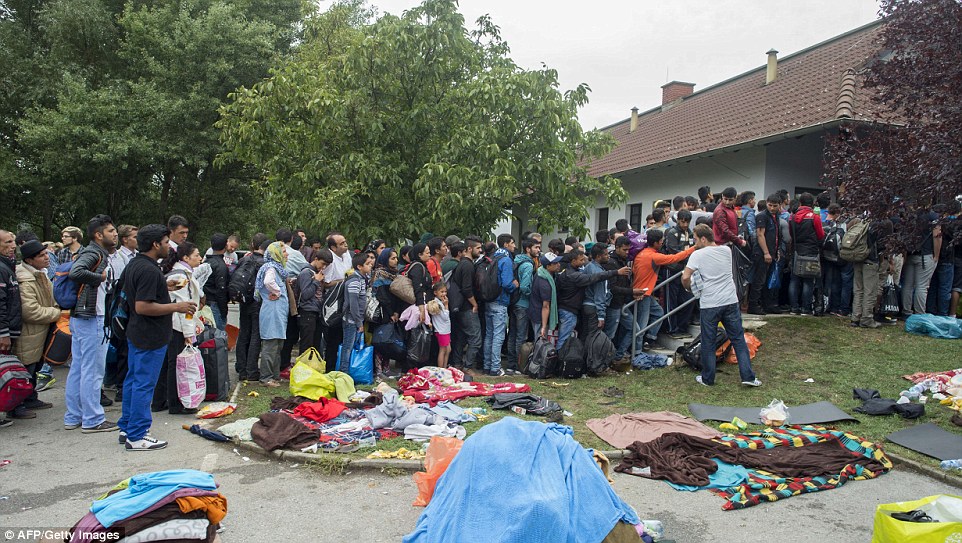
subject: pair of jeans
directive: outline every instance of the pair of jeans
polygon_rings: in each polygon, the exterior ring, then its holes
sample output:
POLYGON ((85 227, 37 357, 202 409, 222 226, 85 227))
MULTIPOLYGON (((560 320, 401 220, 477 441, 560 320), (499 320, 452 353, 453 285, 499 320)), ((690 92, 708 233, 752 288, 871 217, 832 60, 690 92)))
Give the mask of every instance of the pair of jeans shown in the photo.
POLYGON ((165 360, 168 346, 163 346, 154 350, 139 349, 128 340, 127 345, 128 359, 128 372, 126 377, 123 381, 122 408, 122 415, 118 423, 119 428, 127 434, 127 439, 132 442, 142 439, 148 432, 152 422, 152 417, 150 407, 151 399, 165 360))
POLYGON ((953 284, 954 268, 953 258, 950 257, 939 260, 930 284, 929 292, 927 298, 927 312, 937 315, 948 316, 953 284))
POLYGON ((501 350, 505 340, 506 336, 508 321, 508 307, 496 302, 490 302, 487 306, 485 312, 485 317, 486 323, 484 343, 484 370, 491 372, 498 372, 501 368, 501 350))
MULTIPOLYGON (((606 313, 605 328, 605 332, 612 341, 615 348, 615 359, 621 359, 627 354, 630 347, 632 339, 634 318, 633 311, 624 311, 624 306, 615 307, 609 306, 606 313)), ((643 346, 642 344, 635 350, 640 351, 643 346)))
MULTIPOLYGON (((661 318, 664 314, 664 310, 656 299, 651 296, 645 296, 635 304, 635 309, 634 318, 639 330, 645 328, 651 323, 661 318)), ((645 333, 645 337, 652 341, 656 341, 660 330, 663 323, 652 328, 645 333)), ((631 334, 634 335, 634 327, 631 334)))
POLYGON ((842 294, 842 274, 844 267, 844 262, 833 262, 822 260, 822 271, 823 291, 828 298, 828 306, 825 308, 827 313, 843 313, 842 294))
POLYGON ((911 255, 905 260, 902 271, 903 286, 902 291, 902 304, 903 312, 910 314, 916 313, 920 314, 925 313, 929 285, 936 269, 936 265, 932 254, 924 255, 911 255))
POLYGON ((813 313, 813 298, 815 283, 815 278, 803 278, 792 273, 789 286, 789 296, 791 307, 793 311, 801 311, 809 314, 813 313))
POLYGON ((522 344, 528 339, 529 323, 528 325, 529 318, 527 312, 528 307, 521 307, 517 304, 509 308, 510 314, 510 320, 509 324, 510 330, 508 340, 507 359, 504 365, 506 369, 518 370, 518 357, 522 344))
POLYGON ((317 350, 319 354, 322 352, 322 333, 323 329, 319 323, 320 315, 318 312, 300 310, 297 321, 299 330, 299 352, 303 354, 313 347, 317 350))
POLYGON ((103 341, 103 316, 93 318, 70 317, 69 325, 72 336, 72 361, 68 374, 65 389, 66 412, 64 416, 65 425, 81 424, 84 429, 98 426, 105 421, 104 411, 100 403, 107 351, 107 343, 103 341))
POLYGON ((259 361, 261 346, 259 319, 260 303, 240 303, 240 323, 238 338, 235 348, 235 368, 240 380, 250 379, 259 380, 259 361))
POLYGON ((260 341, 262 346, 259 374, 260 373, 260 382, 267 382, 271 380, 278 380, 280 376, 281 365, 281 350, 285 340, 283 339, 264 339, 260 341))
POLYGON ((342 322, 342 342, 340 347, 337 370, 344 373, 348 373, 349 371, 353 348, 358 335, 364 333, 358 330, 357 324, 344 319, 342 322))
POLYGON ((578 314, 559 308, 558 312, 559 322, 559 335, 556 346, 556 350, 560 351, 565 342, 571 335, 577 326, 578 320, 578 314))
POLYGON ((472 367, 475 363, 482 346, 482 338, 479 314, 468 308, 457 311, 451 314, 453 322, 452 331, 452 340, 451 365, 462 367, 472 367))
MULTIPOLYGON (((721 323, 732 346, 737 359, 741 382, 750 382, 756 379, 751 366, 750 355, 745 339, 739 307, 737 303, 713 308, 700 308, 701 345, 716 346, 716 336, 718 324, 721 323)), ((713 348, 702 348, 700 353, 701 371, 702 382, 707 385, 713 385, 715 381, 716 369, 716 354, 713 348)))
POLYGON ((213 317, 215 322, 215 326, 218 330, 225 331, 226 329, 226 319, 227 315, 222 313, 219 306, 216 304, 211 304, 210 306, 213 317))

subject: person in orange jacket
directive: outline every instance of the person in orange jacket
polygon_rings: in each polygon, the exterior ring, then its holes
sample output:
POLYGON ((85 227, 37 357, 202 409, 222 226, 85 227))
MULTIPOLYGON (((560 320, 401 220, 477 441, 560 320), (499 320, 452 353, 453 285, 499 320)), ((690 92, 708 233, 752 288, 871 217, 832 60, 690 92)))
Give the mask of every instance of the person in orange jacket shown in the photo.
MULTIPOLYGON (((633 263, 633 289, 643 292, 634 298, 639 301, 634 307, 634 317, 640 329, 648 326, 649 322, 657 320, 664 315, 664 311, 658 301, 651 296, 657 280, 659 270, 661 266, 680 262, 688 258, 695 249, 694 245, 676 254, 668 255, 661 253, 664 237, 664 231, 650 228, 647 232, 647 247, 637 254, 633 263)), ((656 326, 646 332, 645 348, 653 344, 656 340, 660 326, 656 326)))

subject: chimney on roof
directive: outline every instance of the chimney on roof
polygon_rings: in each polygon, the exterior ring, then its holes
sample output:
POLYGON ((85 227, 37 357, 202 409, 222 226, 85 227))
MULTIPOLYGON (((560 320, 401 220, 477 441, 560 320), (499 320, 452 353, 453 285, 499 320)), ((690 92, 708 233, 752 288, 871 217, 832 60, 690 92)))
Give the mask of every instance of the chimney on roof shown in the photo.
POLYGON ((662 106, 666 105, 676 101, 677 100, 693 94, 695 83, 690 83, 678 81, 672 81, 662 86, 663 92, 662 106))
POLYGON ((766 85, 770 84, 776 80, 777 76, 777 66, 778 62, 777 57, 778 51, 774 49, 770 49, 767 53, 768 57, 767 64, 766 81, 766 85))
POLYGON ((638 121, 638 111, 639 111, 637 107, 632 107, 631 110, 630 126, 629 133, 633 132, 637 129, 638 121))

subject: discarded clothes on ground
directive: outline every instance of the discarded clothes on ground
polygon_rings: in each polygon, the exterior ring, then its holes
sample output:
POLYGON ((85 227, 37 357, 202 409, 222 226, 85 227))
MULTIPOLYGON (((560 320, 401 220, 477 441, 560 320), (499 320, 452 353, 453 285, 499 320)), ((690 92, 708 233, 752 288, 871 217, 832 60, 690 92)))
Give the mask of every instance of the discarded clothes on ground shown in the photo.
POLYGON ((602 541, 620 522, 636 525, 641 521, 632 508, 617 496, 589 452, 573 439, 571 427, 507 417, 479 430, 465 441, 462 448, 438 481, 432 499, 418 519, 415 530, 403 538, 406 543, 499 541, 550 542, 602 541))
POLYGON ((211 474, 194 470, 168 470, 136 475, 114 487, 103 497, 93 502, 89 512, 70 529, 71 536, 63 541, 153 541, 168 540, 213 542, 216 536, 216 531, 227 512, 227 499, 216 491, 217 486, 211 474))
POLYGON ((898 414, 904 418, 909 419, 913 419, 918 418, 925 414, 925 404, 898 403, 897 400, 881 398, 880 393, 874 389, 853 389, 853 399, 861 400, 864 403, 853 411, 870 415, 885 415, 898 414))
POLYGON ((401 391, 401 395, 411 397, 418 403, 426 403, 433 405, 445 400, 454 401, 468 397, 490 396, 497 393, 509 393, 530 392, 530 386, 526 384, 505 382, 490 384, 486 383, 465 381, 463 372, 454 368, 422 367, 424 368, 413 369, 398 379, 398 387, 401 391))
POLYGON ((635 442, 648 442, 666 433, 673 432, 679 432, 698 437, 710 438, 720 437, 722 433, 690 418, 673 412, 663 411, 659 412, 646 412, 623 414, 613 414, 601 419, 589 419, 585 425, 600 438, 611 445, 619 449, 623 449, 635 442))
POLYGON ((549 413, 562 411, 562 407, 556 402, 533 394, 521 393, 498 393, 486 399, 493 409, 508 409, 514 407, 518 407, 524 409, 527 414, 542 416, 548 415, 549 413))
POLYGON ((739 509, 800 494, 835 488, 848 481, 875 478, 891 469, 892 463, 878 446, 857 436, 816 426, 793 426, 767 429, 763 432, 724 436, 711 440, 679 433, 669 433, 647 443, 636 442, 628 447, 629 452, 615 469, 619 472, 669 481, 678 485, 705 487, 711 484, 711 475, 719 470, 716 459, 732 465, 744 466, 748 471, 747 482, 726 488, 713 488, 713 492, 725 498, 724 510, 739 509))

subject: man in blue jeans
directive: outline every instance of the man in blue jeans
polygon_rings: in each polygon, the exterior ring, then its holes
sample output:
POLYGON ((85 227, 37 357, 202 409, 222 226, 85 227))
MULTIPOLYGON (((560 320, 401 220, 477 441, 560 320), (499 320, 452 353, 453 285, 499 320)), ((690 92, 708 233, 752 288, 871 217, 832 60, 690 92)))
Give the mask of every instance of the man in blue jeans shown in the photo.
POLYGON ((129 305, 129 319, 127 327, 128 363, 128 372, 123 384, 122 405, 122 415, 118 423, 120 430, 119 441, 130 451, 144 451, 164 449, 168 443, 148 435, 152 420, 150 405, 172 335, 172 313, 186 313, 196 311, 194 303, 190 301, 171 303, 166 282, 157 262, 167 257, 169 253, 169 231, 166 226, 157 224, 143 226, 137 233, 138 253, 129 263, 125 271, 123 288, 129 305))
POLYGON ((488 303, 485 310, 485 333, 483 347, 484 370, 491 376, 502 376, 506 373, 501 369, 501 352, 506 336, 508 321, 508 307, 511 295, 519 286, 519 282, 514 279, 512 258, 516 247, 514 238, 509 234, 502 234, 497 237, 498 248, 492 256, 498 268, 498 275, 501 292, 494 301, 488 303))
POLYGON ((735 352, 742 385, 757 387, 763 384, 756 377, 752 370, 748 348, 744 338, 740 309, 734 282, 731 248, 724 246, 716 246, 712 229, 706 225, 697 225, 694 230, 697 250, 691 255, 682 275, 682 284, 700 299, 701 353, 701 374, 695 378, 699 384, 710 386, 714 385, 716 370, 716 356, 713 348, 703 346, 714 346, 718 323, 722 324, 735 352))
POLYGON ((70 430, 81 428, 83 433, 93 433, 115 431, 119 428, 114 422, 106 420, 101 402, 101 396, 107 351, 103 328, 106 302, 106 287, 113 283, 112 269, 109 265, 109 252, 117 245, 118 235, 111 218, 105 215, 97 215, 88 222, 88 235, 91 240, 90 244, 79 251, 69 273, 69 279, 78 286, 76 302, 70 313, 70 328, 72 336, 72 362, 68 374, 65 389, 66 412, 64 418, 65 429, 70 430))

